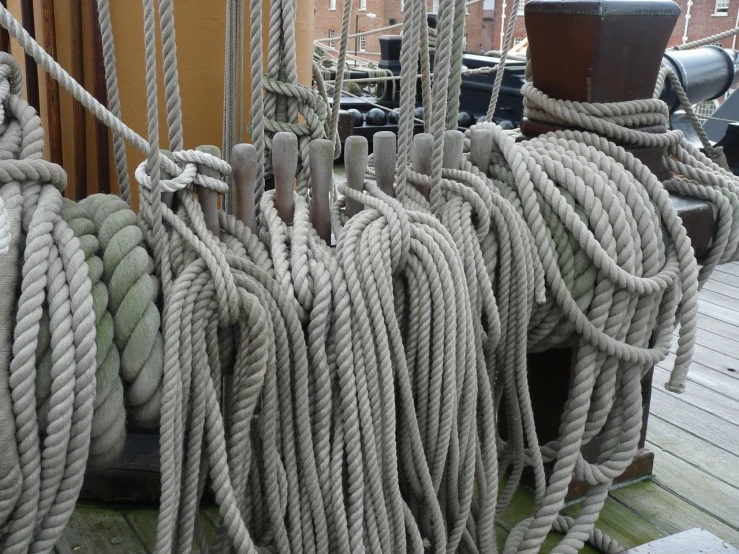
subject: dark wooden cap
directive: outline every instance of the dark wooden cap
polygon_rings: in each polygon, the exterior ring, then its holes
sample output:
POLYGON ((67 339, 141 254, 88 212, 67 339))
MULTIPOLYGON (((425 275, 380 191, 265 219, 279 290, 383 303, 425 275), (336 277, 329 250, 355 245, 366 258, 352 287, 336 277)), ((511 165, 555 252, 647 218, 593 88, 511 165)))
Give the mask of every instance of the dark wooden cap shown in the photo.
POLYGON ((616 102, 644 98, 651 98, 664 51, 681 10, 672 0, 532 0, 525 5, 525 18, 535 86, 551 97, 568 100, 594 102, 616 102))

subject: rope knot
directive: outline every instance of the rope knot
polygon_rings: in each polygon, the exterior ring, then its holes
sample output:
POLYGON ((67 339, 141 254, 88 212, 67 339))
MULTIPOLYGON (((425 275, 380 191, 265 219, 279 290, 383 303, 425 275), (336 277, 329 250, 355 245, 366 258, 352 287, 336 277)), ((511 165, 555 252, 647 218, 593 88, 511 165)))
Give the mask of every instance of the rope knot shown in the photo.
MULTIPOLYGON (((312 139, 325 138, 325 130, 324 123, 328 114, 328 109, 325 101, 317 91, 302 85, 288 83, 275 79, 265 77, 264 84, 265 91, 293 100, 297 103, 298 111, 305 119, 305 123, 292 123, 265 117, 265 128, 268 133, 287 132, 293 133, 300 139, 308 138, 312 139)), ((267 145, 271 150, 271 137, 267 136, 267 145)))
POLYGON ((360 192, 350 188, 345 184, 339 185, 339 191, 347 197, 360 202, 366 206, 377 210, 385 218, 390 229, 391 245, 391 258, 392 270, 394 274, 404 270, 410 253, 411 239, 410 221, 406 210, 399 201, 385 193, 374 182, 366 182, 365 187, 365 192, 360 192))
MULTIPOLYGON (((222 159, 205 152, 193 150, 180 150, 172 153, 173 161, 160 153, 159 163, 165 174, 172 175, 171 179, 160 179, 160 187, 162 191, 171 192, 176 192, 185 188, 191 189, 193 184, 202 186, 223 195, 227 194, 229 189, 227 183, 220 179, 204 175, 199 171, 198 166, 203 166, 216 171, 222 175, 228 175, 232 172, 230 165, 222 159)), ((153 184, 147 168, 147 163, 145 159, 137 168, 135 172, 135 178, 140 185, 148 190, 152 190, 153 184)))

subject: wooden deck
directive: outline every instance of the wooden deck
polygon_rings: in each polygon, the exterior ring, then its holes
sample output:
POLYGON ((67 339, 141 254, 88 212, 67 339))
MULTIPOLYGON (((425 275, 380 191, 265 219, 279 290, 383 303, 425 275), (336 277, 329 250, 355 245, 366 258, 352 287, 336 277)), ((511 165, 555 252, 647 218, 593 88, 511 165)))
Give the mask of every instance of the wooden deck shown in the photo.
MULTIPOLYGON (((629 548, 694 527, 702 527, 735 547, 739 547, 739 262, 718 268, 701 293, 699 329, 695 357, 686 392, 678 397, 663 389, 672 357, 656 368, 647 446, 655 452, 655 473, 650 479, 611 490, 597 526, 618 540, 623 547, 629 548)), ((157 507, 92 505, 80 503, 57 549, 58 554, 104 553, 141 554, 154 552, 157 507)), ((533 498, 527 491, 519 490, 514 501, 498 523, 498 536, 501 546, 510 527, 533 512, 533 498)), ((204 509, 206 523, 213 532, 218 512, 213 508, 204 509)), ((551 536, 542 552, 548 552, 558 537, 551 536)), ((575 504, 566 510, 574 515, 579 507, 575 504)), ((594 553, 594 549, 587 547, 582 552, 594 553)))

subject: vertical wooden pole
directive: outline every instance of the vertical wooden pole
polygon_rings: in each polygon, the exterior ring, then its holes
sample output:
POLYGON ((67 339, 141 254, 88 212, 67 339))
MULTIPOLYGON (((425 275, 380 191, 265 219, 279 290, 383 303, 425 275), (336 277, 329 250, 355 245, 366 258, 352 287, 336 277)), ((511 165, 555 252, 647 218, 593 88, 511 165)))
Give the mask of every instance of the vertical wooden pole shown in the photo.
MULTIPOLYGON (((344 155, 347 183, 349 187, 357 191, 362 191, 364 187, 364 180, 367 166, 368 150, 368 143, 365 137, 357 136, 353 136, 346 139, 344 155)), ((363 206, 360 202, 347 198, 345 212, 348 218, 362 211, 363 206)))
MULTIPOLYGON (((59 86, 57 80, 46 77, 47 126, 50 155, 50 161, 61 165, 63 161, 63 154, 59 86)), ((42 0, 42 21, 43 43, 44 49, 56 60, 57 58, 55 10, 53 0, 42 0)))
POLYGON ((311 192, 310 215, 312 224, 320 238, 330 245, 331 241, 331 229, 329 195, 332 183, 334 150, 333 142, 325 139, 320 139, 310 142, 311 192))
MULTIPOLYGON (((8 31, 4 28, 0 27, 0 50, 7 52, 10 52, 10 39, 8 31)), ((7 8, 7 0, 0 0, 3 7, 7 8)))
MULTIPOLYGON (((98 102, 107 107, 107 91, 103 55, 102 38, 99 23, 97 1, 91 0, 89 13, 92 44, 93 72, 93 90, 94 96, 98 102)), ((109 134, 107 126, 97 119, 95 131, 97 175, 98 192, 108 194, 110 190, 109 134)))
MULTIPOLYGON (((27 96, 27 100, 32 107, 38 112, 40 108, 38 76, 38 69, 35 60, 27 54, 25 56, 25 85, 27 96)), ((35 26, 33 0, 21 0, 21 15, 23 28, 27 31, 32 38, 35 38, 35 26)))
POLYGON ((488 174, 492 153, 494 138, 492 130, 481 128, 476 128, 471 130, 470 141, 470 157, 473 164, 484 174, 488 174))
MULTIPOLYGON (((431 175, 431 160, 433 148, 433 135, 426 133, 420 133, 413 138, 411 155, 413 171, 425 175, 431 175)), ((427 200, 430 194, 430 188, 424 185, 419 185, 417 188, 427 200)))
POLYGON ((294 200, 293 196, 295 176, 297 169, 298 149, 297 138, 295 134, 284 132, 275 133, 273 141, 272 159, 275 184, 275 203, 279 216, 287 225, 292 224, 294 212, 294 200))
POLYGON ((376 181, 380 189, 390 196, 394 196, 394 184, 397 159, 396 135, 390 131, 382 131, 374 134, 373 139, 374 168, 376 181))
MULTIPOLYGON (((76 100, 73 104, 73 136, 74 172, 74 184, 75 200, 79 200, 87 196, 87 163, 86 140, 86 109, 76 100)), ((83 39, 82 28, 81 0, 70 0, 70 7, 69 11, 70 23, 71 76, 79 83, 84 83, 83 39)))
POLYGON ((251 144, 238 144, 233 147, 231 158, 235 197, 235 217, 245 225, 254 233, 258 229, 255 215, 255 192, 258 164, 258 154, 255 146, 251 144))
MULTIPOLYGON (((198 197, 203 213, 205 224, 209 231, 217 237, 220 237, 220 229, 218 211, 218 194, 213 190, 203 187, 197 187, 198 197)), ((211 145, 198 146, 197 150, 203 152, 210 154, 216 157, 220 157, 220 151, 218 147, 211 145)), ((216 170, 203 166, 199 166, 199 172, 206 176, 219 178, 220 176, 216 170)))

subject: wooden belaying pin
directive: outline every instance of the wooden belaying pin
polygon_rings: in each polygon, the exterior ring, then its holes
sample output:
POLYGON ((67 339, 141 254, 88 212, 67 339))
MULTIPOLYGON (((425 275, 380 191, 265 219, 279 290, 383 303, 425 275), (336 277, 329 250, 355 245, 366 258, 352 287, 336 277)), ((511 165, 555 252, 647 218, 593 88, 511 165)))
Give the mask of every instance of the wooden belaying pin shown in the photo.
POLYGON ((396 135, 390 131, 383 131, 376 133, 373 137, 373 148, 375 177, 379 188, 384 192, 390 196, 394 196, 394 186, 397 156, 396 144, 397 140, 396 135))
MULTIPOLYGON (((198 198, 203 214, 205 224, 209 231, 216 237, 220 237, 220 229, 218 211, 218 195, 216 191, 201 186, 197 186, 198 198)), ((196 150, 220 158, 220 149, 213 145, 201 145, 196 150)), ((201 164, 198 164, 198 170, 202 175, 216 178, 220 178, 218 171, 201 164)))
POLYGON ((317 139, 310 142, 310 159, 311 191, 310 218, 313 226, 320 238, 330 245, 331 241, 331 228, 329 198, 333 176, 334 145, 332 141, 324 139, 317 139))
MULTIPOLYGON (((425 175, 431 175, 431 161, 433 149, 433 135, 426 133, 420 133, 413 138, 411 158, 413 170, 418 173, 425 175)), ((420 193, 428 200, 431 191, 427 185, 418 185, 417 187, 420 193)))
POLYGON ((488 175, 489 168, 492 155, 492 151, 494 140, 493 130, 482 128, 471 129, 470 140, 470 157, 471 161, 483 174, 488 175))
MULTIPOLYGON (((163 190, 161 193, 161 200, 168 208, 173 209, 175 193, 173 192, 163 190)), ((172 177, 164 168, 160 163, 161 170, 160 171, 160 180, 168 179, 172 177)), ((160 149, 160 155, 164 156, 169 159, 173 161, 173 157, 171 151, 164 149, 160 149)))
MULTIPOLYGON (((347 182, 349 187, 359 192, 363 191, 367 165, 368 151, 368 143, 366 138, 359 136, 350 136, 345 142, 344 157, 347 182)), ((345 210, 347 217, 351 217, 359 212, 363 209, 363 204, 347 197, 345 210)))
POLYGON ((234 146, 232 150, 231 161, 235 195, 235 217, 249 228, 252 232, 256 232, 257 226, 255 215, 255 189, 259 159, 256 147, 251 144, 242 143, 234 146))
POLYGON ((298 153, 298 147, 297 136, 292 133, 279 132, 274 135, 272 143, 272 161, 275 184, 275 204, 279 217, 288 225, 292 223, 294 211, 294 182, 297 169, 298 153))
POLYGON ((459 169, 463 160, 464 140, 463 132, 456 130, 445 130, 444 135, 443 160, 443 167, 450 169, 459 169))

